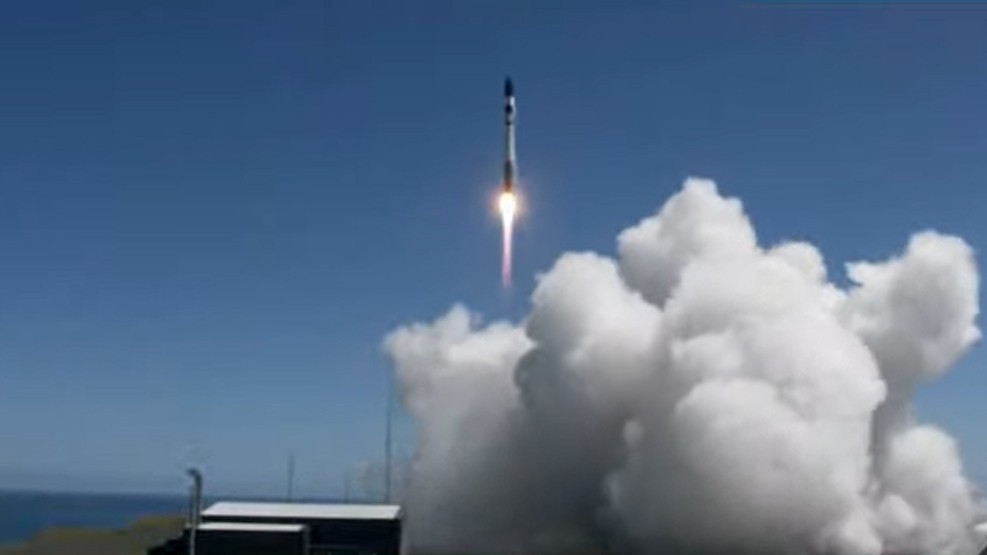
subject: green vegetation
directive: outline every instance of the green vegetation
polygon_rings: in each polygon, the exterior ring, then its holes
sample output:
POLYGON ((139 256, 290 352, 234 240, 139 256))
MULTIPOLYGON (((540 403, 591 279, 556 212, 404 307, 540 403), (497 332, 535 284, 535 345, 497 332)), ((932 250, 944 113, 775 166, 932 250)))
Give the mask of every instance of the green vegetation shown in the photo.
POLYGON ((7 547, 0 547, 0 555, 144 555, 149 547, 156 545, 181 534, 184 522, 183 517, 173 516, 160 516, 142 519, 121 530, 104 530, 81 528, 55 528, 44 531, 28 542, 7 547))

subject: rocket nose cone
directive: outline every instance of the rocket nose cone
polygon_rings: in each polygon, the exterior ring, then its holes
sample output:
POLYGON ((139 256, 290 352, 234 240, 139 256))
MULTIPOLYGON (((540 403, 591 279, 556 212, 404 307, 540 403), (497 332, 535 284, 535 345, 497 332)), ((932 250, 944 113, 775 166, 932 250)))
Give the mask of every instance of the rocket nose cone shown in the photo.
POLYGON ((514 96, 514 90, 513 83, 510 77, 505 78, 504 91, 504 96, 514 96))

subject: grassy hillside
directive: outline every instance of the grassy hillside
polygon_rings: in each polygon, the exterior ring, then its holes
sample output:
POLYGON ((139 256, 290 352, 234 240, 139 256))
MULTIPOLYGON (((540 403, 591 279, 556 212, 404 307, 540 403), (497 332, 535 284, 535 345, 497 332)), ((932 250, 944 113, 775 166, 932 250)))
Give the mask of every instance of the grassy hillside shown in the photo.
POLYGON ((43 532, 28 542, 7 547, 0 547, 0 555, 144 555, 148 547, 162 543, 166 540, 179 535, 183 527, 183 518, 169 516, 147 518, 135 522, 130 526, 121 530, 103 530, 79 528, 54 528, 43 532))

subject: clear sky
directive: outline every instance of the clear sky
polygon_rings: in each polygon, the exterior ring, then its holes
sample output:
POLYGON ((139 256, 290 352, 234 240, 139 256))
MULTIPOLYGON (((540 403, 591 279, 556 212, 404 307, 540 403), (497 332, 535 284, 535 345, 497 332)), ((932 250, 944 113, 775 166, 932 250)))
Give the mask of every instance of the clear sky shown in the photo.
MULTIPOLYGON (((297 456, 298 489, 309 495, 337 495, 347 467, 381 458, 386 372, 379 340, 396 325, 436 316, 460 300, 491 319, 523 315, 535 276, 566 249, 613 252, 616 232, 650 213, 690 175, 714 178, 725 193, 742 197, 764 244, 797 237, 819 245, 838 280, 847 260, 884 258, 902 248, 913 231, 929 227, 963 236, 980 253, 987 249, 987 6, 880 5, 712 2, 222 2, 14 2, 0 7, 0 487, 181 492, 185 464, 202 464, 214 492, 273 493, 282 492, 287 452, 297 456), (512 74, 518 91, 518 153, 529 208, 516 246, 515 289, 507 296, 499 288, 499 227, 489 207, 500 169, 502 78, 512 74)), ((987 487, 987 438, 982 429, 987 357, 980 346, 951 373, 919 395, 919 414, 958 436, 971 476, 987 487)))

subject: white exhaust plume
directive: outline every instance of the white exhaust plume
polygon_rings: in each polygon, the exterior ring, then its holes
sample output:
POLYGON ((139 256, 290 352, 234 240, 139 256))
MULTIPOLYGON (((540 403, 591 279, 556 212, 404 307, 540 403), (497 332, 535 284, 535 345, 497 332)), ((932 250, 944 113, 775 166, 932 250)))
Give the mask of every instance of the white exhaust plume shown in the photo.
POLYGON ((739 200, 722 198, 711 181, 692 179, 656 213, 618 236, 618 260, 590 253, 565 254, 537 282, 530 315, 522 322, 484 324, 460 305, 430 324, 416 324, 396 330, 384 340, 418 431, 417 456, 406 503, 407 542, 411 552, 446 554, 713 553, 875 555, 974 555, 984 538, 976 526, 984 511, 964 473, 954 441, 941 430, 916 423, 909 404, 915 386, 941 375, 977 340, 978 276, 971 249, 960 239, 926 231, 914 236, 902 254, 885 262, 848 265, 853 287, 844 291, 828 282, 821 254, 810 244, 796 242, 762 248, 739 200))

